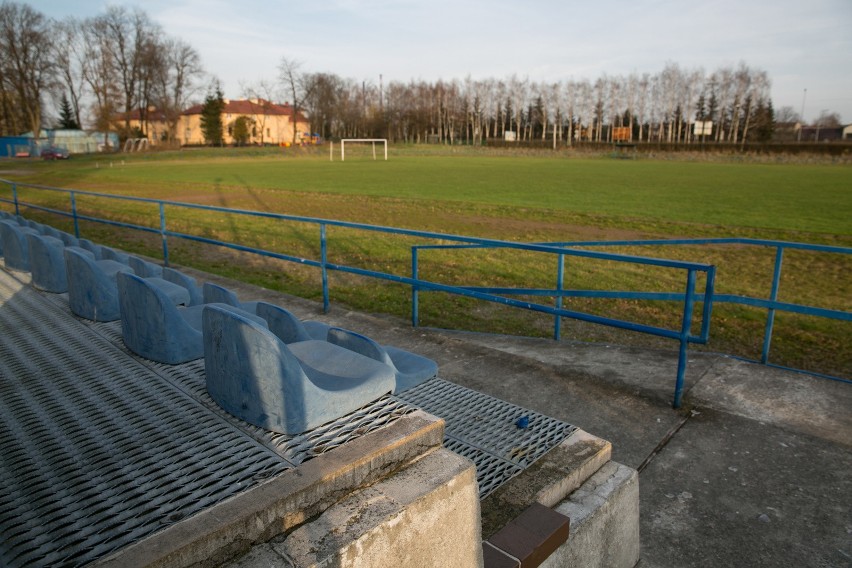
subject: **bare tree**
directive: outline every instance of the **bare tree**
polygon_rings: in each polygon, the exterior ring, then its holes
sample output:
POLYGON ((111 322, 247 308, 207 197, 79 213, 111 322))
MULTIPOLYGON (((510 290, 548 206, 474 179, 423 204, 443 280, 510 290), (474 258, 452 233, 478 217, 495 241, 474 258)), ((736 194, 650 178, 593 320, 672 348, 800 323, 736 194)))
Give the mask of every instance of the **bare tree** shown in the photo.
POLYGON ((171 140, 177 138, 177 125, 181 112, 189 103, 190 99, 201 92, 201 86, 198 80, 204 75, 200 57, 196 50, 190 45, 179 39, 168 38, 160 46, 163 51, 164 65, 157 75, 156 96, 156 105, 163 113, 168 123, 168 135, 171 140))
POLYGON ((59 86, 62 92, 58 94, 57 99, 65 95, 71 106, 77 124, 82 125, 81 103, 84 97, 86 84, 84 76, 85 57, 86 49, 83 41, 84 37, 80 21, 69 18, 55 25, 55 40, 53 47, 52 56, 56 64, 59 86))
POLYGON ((312 76, 301 71, 302 62, 283 57, 279 65, 279 76, 282 83, 288 94, 292 98, 290 102, 292 110, 293 130, 292 141, 295 145, 297 141, 297 122, 300 111, 305 108, 305 102, 311 95, 316 85, 312 80, 312 76))
MULTIPOLYGON (((24 125, 33 131, 35 137, 39 136, 43 119, 43 98, 55 84, 55 68, 52 56, 52 42, 53 38, 51 21, 42 14, 28 5, 10 2, 0 5, 0 51, 3 55, 0 61, 0 80, 2 80, 2 90, 14 93, 14 105, 7 110, 14 114, 16 106, 21 114, 19 119, 12 118, 8 127, 19 128, 24 125)), ((21 132, 10 132, 16 134, 21 132)))

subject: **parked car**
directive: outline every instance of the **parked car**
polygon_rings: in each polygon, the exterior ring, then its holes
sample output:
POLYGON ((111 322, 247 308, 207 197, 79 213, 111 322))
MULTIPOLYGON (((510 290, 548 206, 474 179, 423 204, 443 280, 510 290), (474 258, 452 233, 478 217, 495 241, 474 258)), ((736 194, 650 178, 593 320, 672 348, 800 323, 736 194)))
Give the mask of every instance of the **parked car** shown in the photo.
POLYGON ((66 149, 57 147, 49 147, 41 150, 41 157, 46 160, 67 159, 69 158, 69 153, 66 149))

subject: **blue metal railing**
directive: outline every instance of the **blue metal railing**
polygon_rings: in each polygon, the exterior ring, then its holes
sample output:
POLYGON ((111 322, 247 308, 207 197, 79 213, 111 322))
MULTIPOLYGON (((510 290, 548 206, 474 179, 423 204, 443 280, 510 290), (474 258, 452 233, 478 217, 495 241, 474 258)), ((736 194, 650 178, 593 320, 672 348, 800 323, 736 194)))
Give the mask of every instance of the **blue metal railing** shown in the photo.
MULTIPOLYGON (((689 343, 707 343, 713 305, 719 296, 714 295, 715 267, 705 264, 567 248, 589 243, 520 243, 298 216, 227 208, 221 207, 58 188, 0 180, 11 190, 11 199, 0 196, 0 202, 13 203, 16 214, 24 207, 72 218, 76 237, 80 235, 80 221, 94 222, 161 235, 164 264, 169 265, 169 237, 214 245, 318 268, 321 272, 323 307, 327 312, 330 307, 328 271, 335 271, 407 285, 412 289, 412 325, 417 326, 419 322, 419 294, 425 291, 443 292, 551 315, 555 318, 554 336, 559 339, 561 319, 565 317, 679 341, 679 356, 673 401, 676 408, 681 404, 689 343), (460 247, 494 247, 552 255, 556 257, 556 285, 551 289, 492 288, 449 285, 419 278, 419 254, 423 249, 460 247), (170 230, 167 223, 166 207, 272 219, 280 221, 313 224, 319 229, 320 260, 284 254, 231 242, 170 230), (683 292, 617 292, 564 289, 565 257, 578 257, 682 270, 686 272, 683 292), (411 277, 329 262, 327 232, 330 227, 350 229, 456 243, 452 245, 416 245, 411 247, 411 277), (582 296, 677 301, 683 304, 680 326, 676 329, 669 329, 562 308, 562 298, 582 296), (157 206, 159 217, 158 228, 80 214, 78 197, 101 198, 151 204, 157 206), (57 209, 22 200, 18 186, 33 190, 64 193, 69 196, 69 210, 57 209), (506 297, 512 295, 555 297, 554 306, 506 297), (695 336, 692 332, 695 308, 697 303, 703 303, 700 332, 695 336), (696 291, 699 272, 705 274, 704 294, 696 291)), ((773 299, 768 301, 772 309, 785 309, 784 305, 773 299)))
MULTIPOLYGON (((774 266, 769 299, 731 294, 712 293, 712 304, 733 304, 758 308, 767 310, 760 360, 743 359, 783 369, 806 373, 851 384, 852 380, 769 363, 769 356, 777 311, 848 322, 852 322, 852 312, 778 301, 785 249, 845 255, 852 255, 852 248, 760 239, 736 238, 709 238, 703 239, 639 240, 609 241, 584 241, 537 243, 560 247, 611 247, 741 245, 775 248, 774 266)), ((562 289, 560 281, 557 289, 476 288, 494 293, 528 295, 551 295, 558 293, 562 297, 683 301, 683 294, 644 292, 632 292, 562 289)), ((424 248, 484 248, 477 245, 445 245, 424 248)), ((559 339, 559 323, 557 320, 554 331, 554 338, 559 339)), ((705 297, 698 293, 693 300, 700 303, 705 297)), ((704 320, 703 325, 709 325, 709 321, 704 320)))

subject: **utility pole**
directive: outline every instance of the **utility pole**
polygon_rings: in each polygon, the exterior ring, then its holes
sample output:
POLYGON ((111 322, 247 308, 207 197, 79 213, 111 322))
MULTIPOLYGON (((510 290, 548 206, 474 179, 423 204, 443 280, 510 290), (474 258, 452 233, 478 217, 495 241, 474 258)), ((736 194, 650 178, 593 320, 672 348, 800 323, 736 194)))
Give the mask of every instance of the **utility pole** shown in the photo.
POLYGON ((802 108, 800 115, 800 121, 801 123, 798 134, 798 142, 801 142, 802 131, 804 127, 804 113, 806 96, 807 92, 807 88, 805 88, 803 93, 803 97, 802 108))

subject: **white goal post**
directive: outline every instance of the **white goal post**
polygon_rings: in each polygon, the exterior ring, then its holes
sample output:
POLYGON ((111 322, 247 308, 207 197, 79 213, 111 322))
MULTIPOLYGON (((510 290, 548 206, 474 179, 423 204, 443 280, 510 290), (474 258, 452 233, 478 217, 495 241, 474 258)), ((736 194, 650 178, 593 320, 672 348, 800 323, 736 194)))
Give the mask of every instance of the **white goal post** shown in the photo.
POLYGON ((376 150, 375 146, 378 141, 384 144, 384 160, 387 161, 388 157, 387 143, 387 139, 341 139, 341 161, 345 161, 345 145, 347 142, 362 143, 372 143, 372 149, 373 159, 376 160, 376 150))

